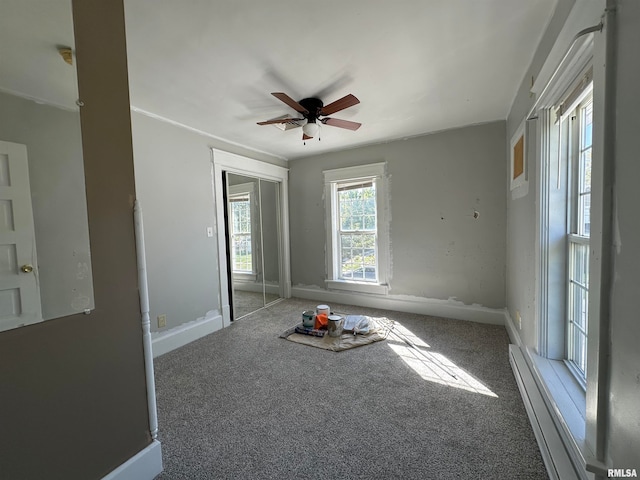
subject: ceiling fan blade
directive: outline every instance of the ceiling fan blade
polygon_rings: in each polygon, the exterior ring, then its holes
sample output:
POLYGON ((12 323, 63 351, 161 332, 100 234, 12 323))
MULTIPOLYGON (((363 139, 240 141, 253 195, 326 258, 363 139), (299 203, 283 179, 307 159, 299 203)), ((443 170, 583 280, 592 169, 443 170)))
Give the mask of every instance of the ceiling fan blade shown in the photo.
POLYGON ((325 106, 320 111, 321 115, 330 115, 337 112, 360 103, 360 102, 354 95, 350 94, 325 106))
POLYGON ((295 110, 300 113, 309 113, 307 109, 306 109, 301 105, 286 94, 280 92, 272 93, 273 97, 274 96, 295 110))
POLYGON ((303 134, 302 139, 304 140, 302 141, 311 139, 314 137, 309 136, 304 133, 303 134))
POLYGON ((267 125, 285 123, 294 123, 292 122, 303 120, 302 118, 285 118, 281 119, 277 119, 269 120, 261 122, 257 122, 258 125, 267 125))
POLYGON ((356 131, 362 124, 361 123, 344 120, 340 119, 332 118, 325 118, 320 121, 324 124, 332 126, 337 127, 343 128, 356 131))

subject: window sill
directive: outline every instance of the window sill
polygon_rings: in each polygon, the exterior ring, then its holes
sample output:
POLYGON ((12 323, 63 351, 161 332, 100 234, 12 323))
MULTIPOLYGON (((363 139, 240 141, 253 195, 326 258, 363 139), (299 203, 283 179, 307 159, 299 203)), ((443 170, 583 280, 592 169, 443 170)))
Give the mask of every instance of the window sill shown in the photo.
POLYGON ((232 275, 233 280, 237 282, 255 282, 257 279, 257 274, 255 273, 251 273, 233 272, 232 275))
POLYGON ((328 289, 337 290, 342 290, 360 293, 365 293, 387 295, 388 291, 388 285, 384 284, 376 284, 365 282, 358 282, 339 280, 326 280, 325 282, 328 289))
POLYGON ((589 454, 585 444, 586 419, 586 395, 583 388, 563 361, 547 359, 536 354, 530 350, 529 354, 538 377, 541 381, 543 389, 565 432, 571 439, 574 446, 582 457, 580 460, 584 463, 589 454))

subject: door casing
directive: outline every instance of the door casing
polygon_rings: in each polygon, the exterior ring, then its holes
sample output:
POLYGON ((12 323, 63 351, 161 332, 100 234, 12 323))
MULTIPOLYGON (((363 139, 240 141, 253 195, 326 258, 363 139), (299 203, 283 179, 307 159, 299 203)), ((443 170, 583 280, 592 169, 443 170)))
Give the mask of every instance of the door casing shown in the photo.
POLYGON ((212 172, 215 203, 219 269, 219 288, 220 304, 224 327, 230 325, 232 318, 232 313, 230 293, 229 265, 227 247, 227 225, 225 215, 225 201, 223 172, 229 172, 276 182, 279 188, 280 210, 279 228, 281 233, 279 249, 280 257, 280 278, 283 298, 291 298, 291 290, 288 196, 288 169, 283 167, 216 149, 211 149, 212 159, 212 172))

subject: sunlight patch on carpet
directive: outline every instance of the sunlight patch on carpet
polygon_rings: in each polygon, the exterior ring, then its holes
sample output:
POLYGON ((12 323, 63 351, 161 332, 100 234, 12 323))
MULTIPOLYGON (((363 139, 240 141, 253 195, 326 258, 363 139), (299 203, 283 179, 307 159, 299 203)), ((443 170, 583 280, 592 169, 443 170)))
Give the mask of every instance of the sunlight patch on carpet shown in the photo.
POLYGON ((390 348, 410 367, 424 380, 465 390, 492 397, 498 398, 498 396, 477 379, 442 354, 427 350, 429 345, 397 322, 393 331, 388 338, 390 348))
POLYGON ((393 329, 390 333, 388 337, 389 341, 394 341, 400 343, 404 343, 412 346, 419 347, 430 348, 430 346, 419 337, 402 325, 400 323, 396 322, 393 329))

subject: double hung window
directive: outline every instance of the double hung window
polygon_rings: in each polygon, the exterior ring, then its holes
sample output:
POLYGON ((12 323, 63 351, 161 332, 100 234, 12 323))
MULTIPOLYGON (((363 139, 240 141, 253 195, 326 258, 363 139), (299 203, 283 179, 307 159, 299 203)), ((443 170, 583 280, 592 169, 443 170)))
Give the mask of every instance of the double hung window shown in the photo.
POLYGON ((566 353, 568 362, 579 378, 584 381, 586 374, 587 344, 588 332, 589 257, 591 193, 592 133, 593 103, 592 97, 589 93, 568 116, 569 126, 569 178, 567 206, 568 229, 567 238, 567 316, 566 353))
POLYGON ((329 288, 344 289, 368 293, 386 293, 386 269, 388 242, 388 230, 385 219, 385 206, 384 163, 325 171, 325 196, 327 204, 328 233, 327 238, 327 263, 328 277, 327 281, 329 288))
POLYGON ((341 257, 337 264, 337 278, 343 280, 358 280, 370 282, 377 282, 378 278, 377 253, 377 242, 376 189, 375 180, 340 183, 336 184, 337 194, 338 223, 337 234, 337 248, 341 257))
POLYGON ((546 294, 545 336, 542 350, 550 359, 563 360, 568 370, 584 388, 586 384, 588 354, 587 350, 588 340, 591 213, 591 188, 592 166, 593 96, 590 69, 560 102, 543 114, 544 138, 548 138, 547 155, 542 160, 542 210, 547 210, 542 220, 546 244, 542 242, 541 247, 548 263, 546 270, 546 288, 540 290, 546 294))

